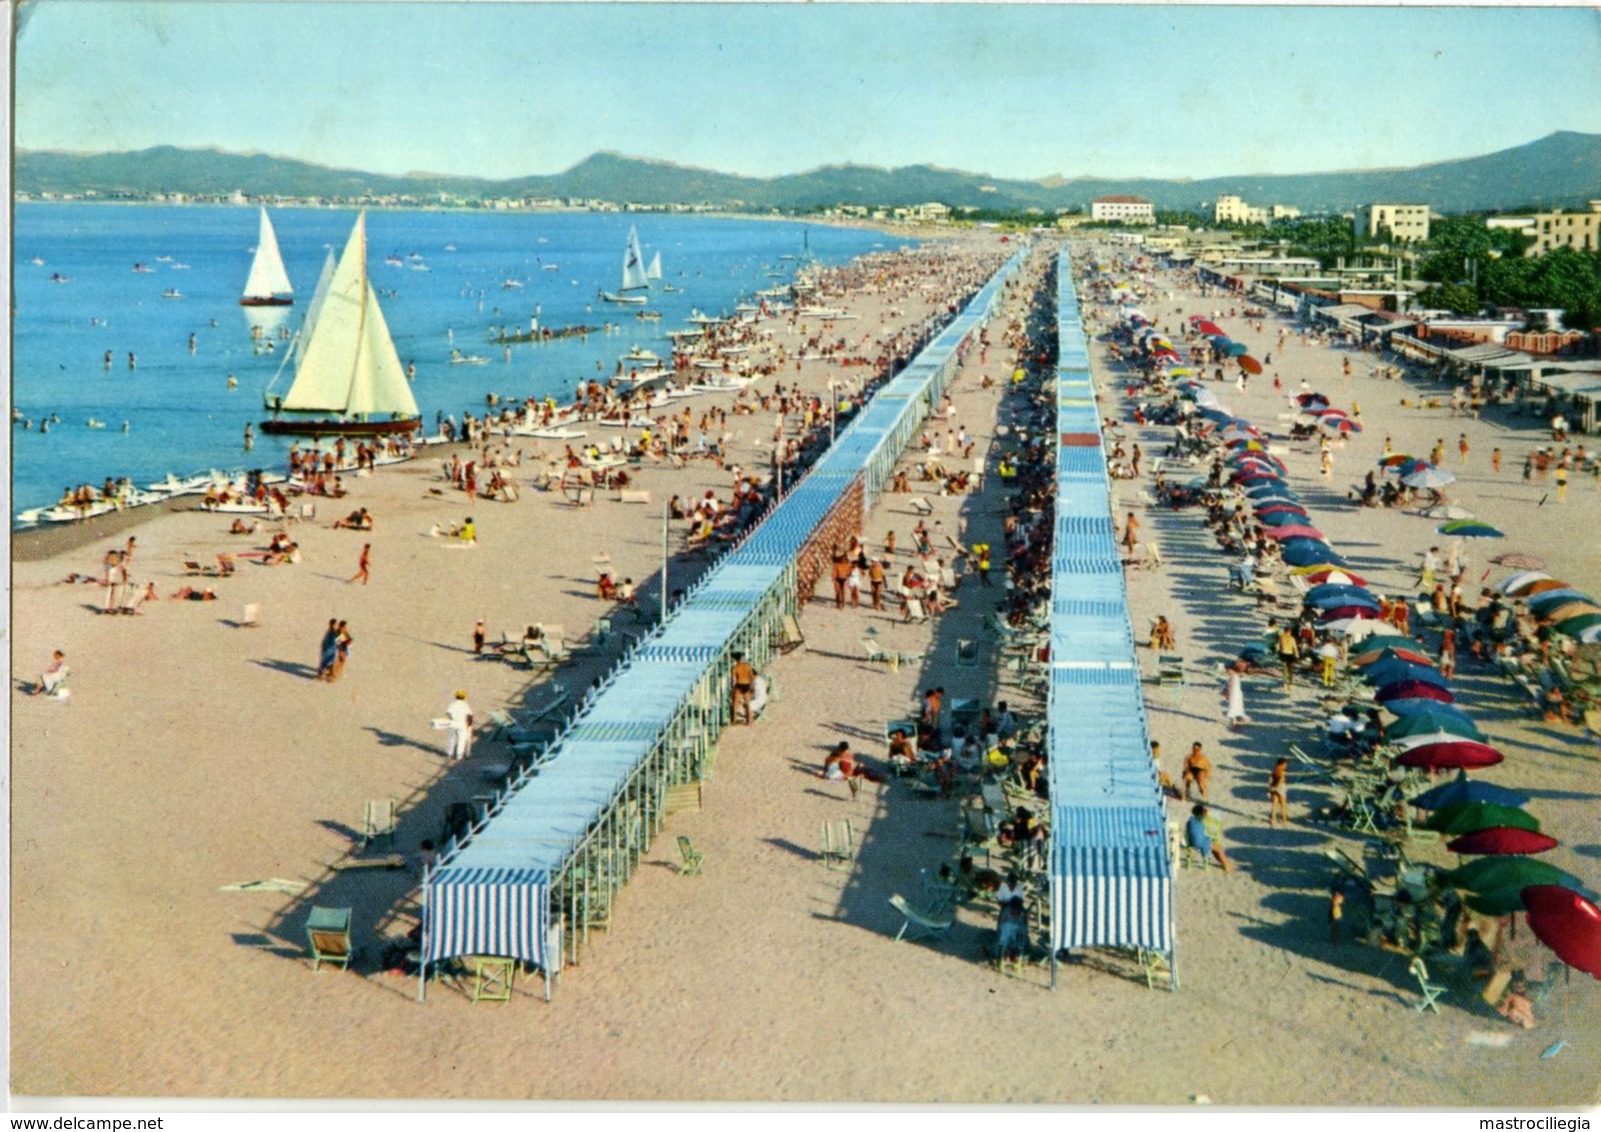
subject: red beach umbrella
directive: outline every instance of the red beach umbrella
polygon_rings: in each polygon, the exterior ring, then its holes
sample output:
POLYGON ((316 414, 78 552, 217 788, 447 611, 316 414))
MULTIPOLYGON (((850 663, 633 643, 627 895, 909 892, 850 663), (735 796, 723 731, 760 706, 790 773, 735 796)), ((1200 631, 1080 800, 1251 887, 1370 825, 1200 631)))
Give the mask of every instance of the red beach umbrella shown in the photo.
POLYGON ((1261 363, 1249 355, 1242 355, 1238 359, 1241 368, 1246 372, 1253 375, 1259 375, 1264 371, 1261 363))
POLYGON ((1407 750, 1395 760, 1397 765, 1427 769, 1476 769, 1495 765, 1503 761, 1504 757, 1498 750, 1485 744, 1467 740, 1426 743, 1407 750))
POLYGON ((1300 537, 1310 538, 1320 541, 1325 541, 1326 537, 1320 530, 1305 524, 1288 524, 1265 531, 1268 536, 1278 540, 1300 537))
POLYGON ((1491 827, 1461 836, 1447 843, 1446 849, 1454 853, 1468 855, 1525 855, 1543 853, 1558 846, 1559 842, 1545 834, 1516 827, 1491 827))
POLYGON ((1375 699, 1381 703, 1400 699, 1419 698, 1432 700, 1443 703, 1455 703, 1454 696, 1449 690, 1421 680, 1403 680, 1396 683, 1385 685, 1375 695, 1375 699))
POLYGON ((1203 319, 1196 323, 1196 329, 1203 335, 1213 335, 1222 336, 1224 332, 1212 321, 1203 319))
POLYGON ((1338 581, 1344 584, 1353 584, 1359 586, 1367 586, 1366 580, 1346 569, 1331 567, 1323 567, 1301 575, 1309 585, 1316 585, 1331 581, 1338 581))
POLYGON ((1319 621, 1325 623, 1346 620, 1376 620, 1380 617, 1378 611, 1368 606, 1354 604, 1331 607, 1320 611, 1318 615, 1319 621))
POLYGON ((1559 885, 1533 885, 1523 889, 1521 895, 1531 930, 1567 964, 1601 979, 1601 909, 1577 892, 1559 885))

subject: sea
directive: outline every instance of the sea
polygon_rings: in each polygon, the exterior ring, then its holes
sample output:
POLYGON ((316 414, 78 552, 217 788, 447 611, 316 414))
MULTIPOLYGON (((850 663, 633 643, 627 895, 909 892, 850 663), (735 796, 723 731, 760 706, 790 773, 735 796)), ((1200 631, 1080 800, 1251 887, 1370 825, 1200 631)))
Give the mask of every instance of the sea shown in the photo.
MULTIPOLYGON (((127 476, 138 486, 210 469, 283 468, 291 439, 259 435, 265 390, 287 391, 293 367, 282 367, 329 250, 342 251, 356 217, 355 210, 294 207, 268 210, 296 298, 290 307, 241 307, 239 301, 259 232, 257 207, 23 202, 15 206, 11 461, 13 512, 54 503, 65 487, 127 476), (244 449, 245 425, 257 426, 253 449, 244 449)), ((484 413, 488 396, 569 398, 580 380, 609 377, 634 345, 670 357, 669 330, 686 328, 691 314, 731 315, 735 304, 792 280, 804 262, 837 264, 906 242, 873 230, 786 221, 650 213, 382 210, 367 213, 369 274, 403 365, 415 365, 414 391, 428 435, 441 414, 484 413), (629 226, 636 227, 647 263, 660 252, 663 277, 649 293, 648 310, 662 312, 660 321, 639 321, 636 308, 602 302, 597 292, 618 290, 629 226), (536 318, 542 328, 613 325, 614 330, 548 342, 501 346, 488 340, 503 327, 525 332, 536 318), (453 350, 484 363, 452 363, 453 350)))

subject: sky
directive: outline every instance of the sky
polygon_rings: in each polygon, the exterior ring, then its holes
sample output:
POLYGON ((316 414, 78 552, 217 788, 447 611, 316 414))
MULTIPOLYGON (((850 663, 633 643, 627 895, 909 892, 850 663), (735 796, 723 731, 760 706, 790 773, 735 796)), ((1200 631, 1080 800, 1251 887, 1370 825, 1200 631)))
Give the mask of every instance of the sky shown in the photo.
POLYGON ((1494 152, 1562 129, 1601 133, 1601 14, 1581 8, 1396 8, 940 4, 276 3, 29 0, 15 47, 15 146, 99 153, 164 145, 253 151, 379 173, 433 172, 499 178, 562 171, 601 149, 763 178, 846 162, 886 166, 926 163, 1004 178, 1097 176, 1177 178, 1404 166, 1494 152))

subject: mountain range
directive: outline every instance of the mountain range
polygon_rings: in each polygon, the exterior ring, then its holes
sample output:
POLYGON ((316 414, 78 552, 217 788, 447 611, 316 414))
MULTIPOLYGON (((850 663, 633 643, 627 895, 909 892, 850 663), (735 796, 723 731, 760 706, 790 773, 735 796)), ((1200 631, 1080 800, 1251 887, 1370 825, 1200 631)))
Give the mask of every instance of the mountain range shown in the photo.
POLYGON ((1587 200, 1601 198, 1601 135, 1562 131, 1523 145, 1480 156, 1404 168, 1285 175, 1255 174, 1193 180, 1096 178, 1007 180, 925 164, 891 169, 860 165, 837 165, 771 178, 755 178, 600 152, 562 172, 503 180, 419 173, 397 176, 334 168, 287 158, 165 146, 130 152, 95 154, 17 150, 14 162, 14 189, 28 194, 57 193, 228 195, 238 190, 254 197, 342 197, 403 195, 419 198, 581 198, 645 204, 707 203, 726 208, 800 210, 833 205, 902 206, 938 201, 950 206, 1001 210, 1086 208, 1095 197, 1111 194, 1139 194, 1163 209, 1199 210, 1224 193, 1238 194, 1252 205, 1290 204, 1307 213, 1341 212, 1370 202, 1425 203, 1441 213, 1460 213, 1534 206, 1583 208, 1587 200))

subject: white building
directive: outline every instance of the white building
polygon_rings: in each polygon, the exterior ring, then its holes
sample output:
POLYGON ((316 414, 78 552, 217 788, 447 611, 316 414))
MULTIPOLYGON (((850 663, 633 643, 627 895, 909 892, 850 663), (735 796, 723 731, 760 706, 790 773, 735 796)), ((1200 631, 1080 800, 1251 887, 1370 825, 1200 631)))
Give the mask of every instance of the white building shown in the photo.
POLYGON ((1589 201, 1590 212, 1584 213, 1571 213, 1560 210, 1548 213, 1536 213, 1532 219, 1532 229, 1529 233, 1537 242, 1526 252, 1527 256, 1538 256, 1560 247, 1568 247, 1581 251, 1595 251, 1601 248, 1601 200, 1589 201))
POLYGON ((1154 203, 1141 197, 1130 195, 1110 195, 1094 199, 1091 208, 1091 220, 1096 221, 1109 221, 1133 224, 1155 224, 1154 203))
POLYGON ((1387 230, 1390 238, 1398 242, 1419 242, 1428 241, 1430 213, 1427 205, 1374 204, 1358 207, 1354 213, 1353 228, 1358 237, 1376 238, 1387 230))
POLYGON ((1249 206, 1240 196, 1224 194, 1218 197, 1214 203, 1214 222, 1221 223, 1266 224, 1268 220, 1267 211, 1263 208, 1249 206))

